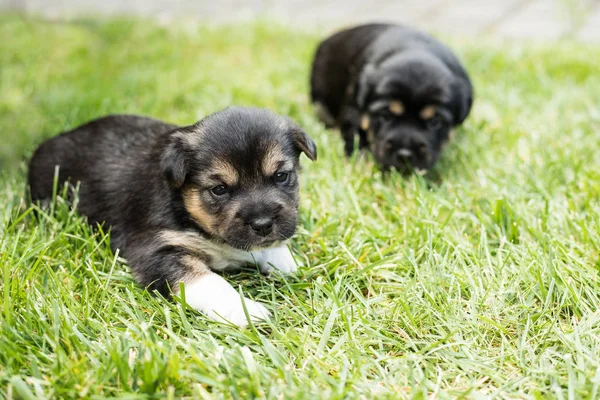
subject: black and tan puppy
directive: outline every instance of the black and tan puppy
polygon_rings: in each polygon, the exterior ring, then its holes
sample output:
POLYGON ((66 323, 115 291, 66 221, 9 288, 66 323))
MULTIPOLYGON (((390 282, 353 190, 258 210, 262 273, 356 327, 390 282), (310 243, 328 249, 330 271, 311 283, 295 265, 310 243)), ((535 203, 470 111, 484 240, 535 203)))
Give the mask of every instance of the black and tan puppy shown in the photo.
POLYGON ((377 161, 385 167, 393 167, 401 170, 430 169, 438 159, 443 145, 449 138, 452 128, 462 123, 468 115, 472 106, 473 91, 469 77, 458 59, 449 48, 425 33, 403 26, 384 24, 368 24, 341 31, 323 41, 317 49, 312 69, 311 84, 311 96, 321 120, 329 127, 339 126, 345 143, 345 151, 348 156, 353 152, 355 136, 359 135, 359 148, 370 147, 377 161))
MULTIPOLYGON (((239 293, 215 271, 256 262, 264 274, 274 268, 284 272, 294 272, 297 266, 285 243, 296 231, 298 211, 299 173, 299 156, 302 151, 313 161, 317 155, 315 145, 308 135, 288 119, 260 109, 232 107, 211 115, 191 126, 179 127, 146 117, 119 115, 100 118, 44 142, 36 151, 30 163, 29 182, 33 201, 49 199, 52 195, 55 166, 59 168, 59 182, 80 183, 78 209, 92 224, 103 223, 111 228, 111 247, 120 250, 140 283, 165 295, 178 292, 180 283, 184 283, 186 300, 189 305, 215 319, 223 318, 239 325, 247 323, 239 293)), ((244 298, 249 315, 254 319, 265 318, 270 314, 262 304, 244 298)))

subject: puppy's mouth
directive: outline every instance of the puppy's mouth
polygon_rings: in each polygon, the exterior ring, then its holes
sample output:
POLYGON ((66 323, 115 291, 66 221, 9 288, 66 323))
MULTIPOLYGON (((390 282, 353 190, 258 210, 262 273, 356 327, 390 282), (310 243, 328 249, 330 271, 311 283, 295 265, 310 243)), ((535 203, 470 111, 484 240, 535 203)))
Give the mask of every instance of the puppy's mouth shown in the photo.
POLYGON ((267 239, 252 243, 242 243, 239 241, 226 241, 230 246, 237 249, 245 251, 256 251, 274 247, 280 244, 287 239, 267 239))
POLYGON ((292 237, 295 232, 295 227, 292 229, 288 229, 284 232, 277 230, 275 230, 267 236, 263 237, 253 234, 246 229, 234 229, 226 234, 223 238, 227 244, 234 248, 245 251, 252 251, 264 249, 276 246, 292 237))
POLYGON ((391 154, 379 148, 378 147, 374 153, 377 162, 385 169, 394 169, 402 173, 409 174, 407 173, 417 172, 417 173, 429 170, 433 165, 433 155, 427 151, 425 154, 415 154, 409 150, 405 149, 399 149, 391 154))
POLYGON ((431 168, 437 160, 437 153, 427 141, 417 137, 414 139, 400 136, 398 137, 377 138, 371 145, 371 149, 377 162, 385 169, 394 169, 403 173, 408 173, 425 171, 431 168))
POLYGON ((266 239, 255 245, 251 250, 265 249, 267 248, 274 247, 280 244, 287 239, 266 239))

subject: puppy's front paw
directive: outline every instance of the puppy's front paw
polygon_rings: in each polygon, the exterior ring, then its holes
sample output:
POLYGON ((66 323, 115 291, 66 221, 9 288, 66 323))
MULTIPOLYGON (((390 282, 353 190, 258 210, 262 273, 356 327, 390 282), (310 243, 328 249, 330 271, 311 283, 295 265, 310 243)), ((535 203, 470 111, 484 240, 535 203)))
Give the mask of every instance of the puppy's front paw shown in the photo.
MULTIPOLYGON (((222 320, 224 319, 238 326, 242 327, 247 325, 248 321, 246 317, 240 297, 238 296, 234 303, 230 305, 228 309, 222 309, 221 312, 213 312, 210 317, 216 320, 222 320)), ((248 315, 252 322, 256 322, 268 320, 271 314, 264 305, 244 297, 244 303, 248 312, 248 315)))
MULTIPOLYGON (((242 303, 242 299, 237 291, 220 276, 213 273, 207 273, 195 282, 185 285, 186 295, 186 301, 190 306, 206 315, 211 319, 222 322, 227 321, 232 323, 241 327, 246 326, 248 322, 242 303)), ((264 305, 244 297, 243 299, 250 318, 253 322, 269 319, 271 314, 264 305)))
POLYGON ((261 273, 266 274, 274 270, 277 270, 283 273, 293 273, 297 271, 297 265, 291 253, 286 244, 284 244, 278 247, 263 250, 260 254, 257 260, 260 268, 261 273))

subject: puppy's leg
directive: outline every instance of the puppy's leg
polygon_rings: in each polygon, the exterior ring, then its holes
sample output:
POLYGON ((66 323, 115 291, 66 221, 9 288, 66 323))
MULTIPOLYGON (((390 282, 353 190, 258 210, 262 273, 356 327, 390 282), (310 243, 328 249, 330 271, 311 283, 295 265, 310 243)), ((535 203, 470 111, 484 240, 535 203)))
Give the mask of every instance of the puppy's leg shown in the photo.
MULTIPOLYGON (((185 300, 191 307, 203 313, 213 320, 220 321, 225 320, 239 326, 244 326, 248 324, 242 303, 242 299, 237 291, 222 277, 212 272, 209 271, 184 282, 185 292, 185 300)), ((271 313, 261 304, 244 297, 243 300, 250 318, 253 322, 268 319, 271 313)))
POLYGON ((344 143, 344 151, 346 156, 349 157, 351 156, 354 150, 354 145, 355 131, 354 127, 349 124, 342 124, 341 128, 341 132, 344 143))
POLYGON ((266 274, 273 270, 277 270, 283 273, 292 273, 297 271, 297 265, 290 250, 288 249, 286 242, 277 247, 267 249, 252 253, 258 263, 261 273, 266 274))
POLYGON ((247 298, 241 298, 239 294, 225 279, 211 271, 200 258, 190 255, 183 255, 180 262, 190 271, 182 280, 185 288, 185 300, 190 306, 211 318, 218 321, 226 320, 240 326, 244 326, 248 323, 242 303, 243 299, 251 321, 267 320, 271 313, 262 305, 247 298))
POLYGON ((367 133, 363 130, 361 129, 358 131, 359 135, 359 150, 363 150, 369 147, 369 141, 367 135, 367 133))
POLYGON ((342 108, 340 115, 341 124, 340 122, 340 128, 343 139, 345 143, 345 156, 350 157, 354 150, 354 144, 355 136, 357 135, 360 122, 360 115, 358 110, 354 107, 347 105, 342 108))
POLYGON ((186 302, 193 308, 213 319, 219 321, 227 320, 239 326, 245 326, 248 322, 245 315, 242 300, 245 304, 251 320, 255 321, 268 319, 270 313, 263 305, 246 298, 241 298, 238 292, 225 279, 211 271, 204 260, 208 257, 200 253, 192 253, 185 249, 175 247, 158 249, 157 251, 143 251, 149 248, 141 245, 137 253, 130 258, 130 263, 136 276, 141 283, 159 291, 165 296, 170 295, 169 286, 173 294, 179 294, 180 282, 184 285, 186 302))

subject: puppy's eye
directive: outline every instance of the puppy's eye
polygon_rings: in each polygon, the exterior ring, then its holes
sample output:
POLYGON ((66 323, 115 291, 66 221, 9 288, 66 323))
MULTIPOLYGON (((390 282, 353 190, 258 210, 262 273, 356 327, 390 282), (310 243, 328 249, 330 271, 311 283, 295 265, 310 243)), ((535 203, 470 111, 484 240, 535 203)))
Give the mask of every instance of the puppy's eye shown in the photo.
POLYGON ((224 185, 218 185, 210 189, 212 194, 216 196, 222 196, 228 193, 228 188, 224 185))
POLYGON ((289 180, 289 176, 290 174, 286 172, 279 172, 274 175, 274 179, 276 183, 282 183, 280 184, 287 183, 289 180))

